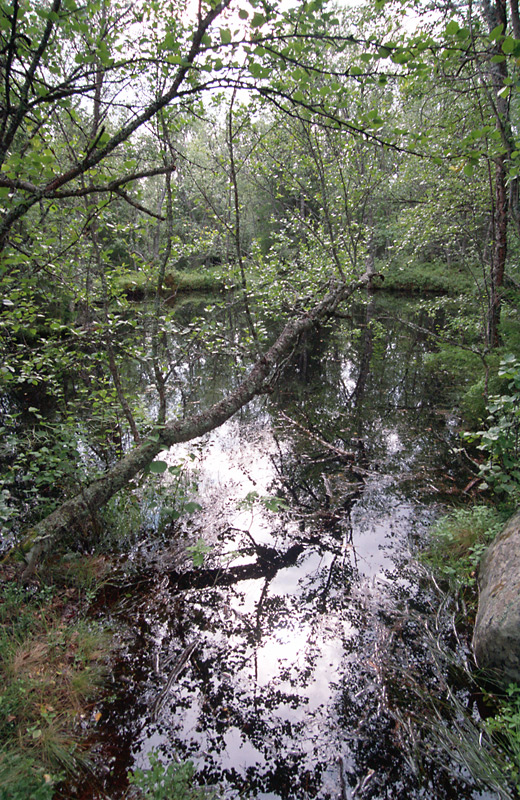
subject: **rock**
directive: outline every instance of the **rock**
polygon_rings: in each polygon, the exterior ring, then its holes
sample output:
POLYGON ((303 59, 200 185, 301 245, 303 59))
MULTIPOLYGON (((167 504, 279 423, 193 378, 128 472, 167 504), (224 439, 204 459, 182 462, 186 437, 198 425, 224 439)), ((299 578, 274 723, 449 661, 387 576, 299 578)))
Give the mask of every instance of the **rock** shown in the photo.
POLYGON ((479 581, 480 595, 473 639, 473 648, 477 664, 481 668, 491 673, 501 683, 520 682, 520 510, 510 520, 485 553, 481 563, 479 581))

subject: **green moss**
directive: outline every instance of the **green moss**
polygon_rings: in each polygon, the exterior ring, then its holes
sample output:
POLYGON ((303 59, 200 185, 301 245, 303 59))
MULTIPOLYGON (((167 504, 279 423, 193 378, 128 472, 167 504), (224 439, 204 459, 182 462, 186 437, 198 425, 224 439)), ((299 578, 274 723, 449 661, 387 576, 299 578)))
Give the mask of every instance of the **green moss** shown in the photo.
POLYGON ((173 288, 180 292, 220 290, 224 288, 224 282, 220 271, 211 270, 207 270, 203 272, 191 271, 177 271, 168 273, 165 278, 165 291, 167 291, 167 287, 173 288))
MULTIPOLYGON (((217 269, 207 269, 203 271, 170 271, 166 274, 162 292, 166 295, 178 292, 221 291, 225 286, 221 271, 217 269)), ((117 292, 126 293, 139 299, 153 295, 156 290, 156 278, 144 272, 129 272, 119 276, 115 282, 115 288, 117 292)))
POLYGON ((448 266, 443 263, 429 262, 431 263, 419 263, 391 265, 382 271, 385 277, 383 288, 390 290, 423 293, 429 292, 444 294, 456 294, 472 292, 474 288, 474 282, 470 274, 462 266, 456 265, 448 266))

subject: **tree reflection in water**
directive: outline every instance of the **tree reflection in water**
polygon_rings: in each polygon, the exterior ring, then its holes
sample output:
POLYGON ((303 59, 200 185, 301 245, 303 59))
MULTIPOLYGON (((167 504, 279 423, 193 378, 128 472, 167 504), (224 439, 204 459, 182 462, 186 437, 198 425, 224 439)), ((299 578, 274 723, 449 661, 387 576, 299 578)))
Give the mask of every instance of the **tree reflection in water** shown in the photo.
POLYGON ((125 706, 115 704, 112 712, 136 765, 147 766, 146 752, 158 746, 166 758, 193 759, 202 782, 221 785, 221 796, 267 798, 475 798, 483 795, 437 762, 433 748, 423 758, 423 789, 403 747, 404 735, 393 713, 394 704, 413 705, 415 696, 403 677, 409 669, 419 674, 430 692, 436 693, 438 679, 425 648, 421 618, 432 614, 433 601, 407 561, 410 548, 419 540, 437 510, 430 497, 445 479, 452 428, 434 410, 443 393, 423 366, 428 343, 415 333, 413 339, 396 323, 369 325, 379 313, 373 300, 364 307, 355 335, 350 324, 308 335, 275 396, 213 434, 201 452, 199 494, 204 507, 195 523, 198 535, 216 548, 206 564, 205 578, 196 585, 175 572, 158 576, 156 589, 141 605, 136 643, 130 650, 126 668, 131 675, 125 706), (283 498, 290 510, 272 514, 260 502, 241 509, 238 504, 251 492, 283 498), (157 707, 157 699, 190 642, 194 649, 157 707), (355 451, 357 473, 332 448, 355 451), (279 419, 280 408, 300 426, 279 419), (329 450, 305 430, 331 444, 329 450), (255 563, 254 574, 238 568, 255 563), (403 668, 396 677, 395 661, 403 668))

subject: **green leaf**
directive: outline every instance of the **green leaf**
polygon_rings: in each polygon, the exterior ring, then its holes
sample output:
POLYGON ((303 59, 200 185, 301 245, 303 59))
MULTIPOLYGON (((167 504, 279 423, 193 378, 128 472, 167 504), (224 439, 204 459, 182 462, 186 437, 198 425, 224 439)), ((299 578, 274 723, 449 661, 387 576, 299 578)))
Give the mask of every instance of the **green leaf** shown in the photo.
POLYGON ((249 13, 248 15, 248 11, 245 9, 240 9, 239 12, 239 18, 242 19, 248 19, 249 13))
POLYGON ((489 36, 489 40, 491 41, 495 41, 502 35, 504 27, 502 23, 498 25, 490 32, 489 36))
POLYGON ((177 37, 171 32, 168 32, 165 37, 163 44, 163 48, 169 50, 179 50, 179 45, 177 37))
POLYGON ((508 36, 509 37, 506 37, 502 43, 502 49, 505 54, 512 54, 515 48, 515 41, 512 37, 508 36))
POLYGON ((266 21, 266 20, 265 16, 257 12, 255 12, 255 13, 252 20, 251 21, 251 27, 253 28, 257 28, 262 26, 266 21))
POLYGON ((184 510, 188 513, 193 513, 202 509, 202 506, 198 503, 194 501, 190 501, 184 504, 184 510))
POLYGON ((106 44, 103 40, 99 44, 98 52, 98 56, 101 62, 105 66, 110 66, 113 62, 113 60, 106 44))
POLYGON ((250 62, 248 66, 249 71, 253 77, 258 78, 263 77, 264 73, 264 68, 259 63, 255 62, 250 62))
POLYGON ((410 60, 410 54, 401 50, 394 53, 391 57, 392 61, 397 64, 403 64, 410 60))
POLYGON ((450 36, 455 35, 458 33, 460 27, 457 21, 455 20, 451 20, 447 25, 445 31, 446 35, 450 36))
POLYGON ((168 468, 168 464, 163 461, 154 461, 149 465, 148 472, 155 474, 161 474, 165 472, 168 468))
POLYGON ((222 44, 227 44, 231 43, 232 38, 231 33, 229 29, 222 29, 221 27, 220 31, 220 35, 222 44))
POLYGON ((468 177, 472 177, 474 173, 474 165, 472 162, 468 162, 464 165, 463 170, 464 174, 468 177))

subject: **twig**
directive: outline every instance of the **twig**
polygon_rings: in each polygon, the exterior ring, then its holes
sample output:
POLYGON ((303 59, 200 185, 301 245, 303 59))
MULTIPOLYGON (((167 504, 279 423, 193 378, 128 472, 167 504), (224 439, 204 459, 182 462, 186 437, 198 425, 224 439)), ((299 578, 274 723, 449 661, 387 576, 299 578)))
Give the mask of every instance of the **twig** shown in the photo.
POLYGON ((346 451, 331 444, 316 434, 306 428, 298 422, 290 417, 282 411, 280 412, 280 416, 292 425, 302 431, 308 437, 315 441, 340 458, 350 461, 354 461, 356 457, 356 453, 346 451))
POLYGON ((177 680, 184 669, 200 639, 196 639, 189 644, 182 652, 176 662, 172 670, 165 686, 158 696, 153 707, 151 717, 153 721, 156 721, 159 714, 173 685, 177 680))

